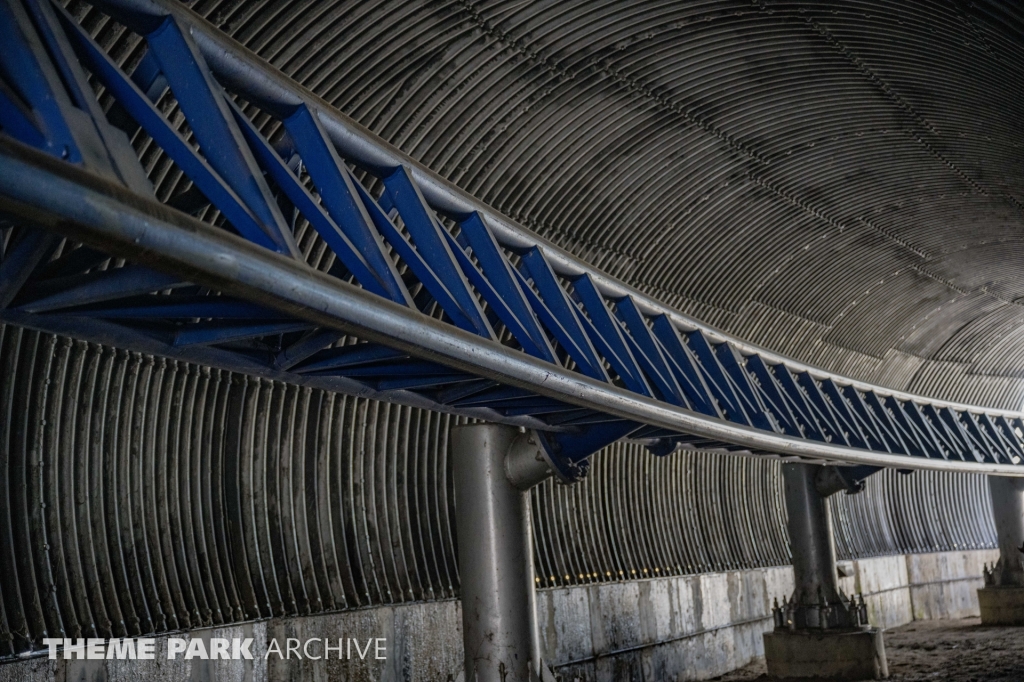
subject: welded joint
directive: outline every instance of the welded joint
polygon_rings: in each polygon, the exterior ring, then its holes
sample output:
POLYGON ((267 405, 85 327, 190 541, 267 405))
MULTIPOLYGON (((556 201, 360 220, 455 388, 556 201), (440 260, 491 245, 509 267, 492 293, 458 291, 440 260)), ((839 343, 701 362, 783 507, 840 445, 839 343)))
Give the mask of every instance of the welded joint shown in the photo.
POLYGON ((838 492, 843 491, 848 495, 858 494, 865 489, 865 479, 880 469, 876 467, 842 466, 826 465, 815 475, 815 488, 822 497, 826 498, 838 492))
MULTIPOLYGON (((511 443, 504 459, 505 476, 513 486, 520 490, 526 491, 550 477, 557 474, 558 470, 544 446, 544 440, 533 430, 527 430, 519 434, 511 443)), ((559 476, 565 482, 572 482, 566 480, 559 476)))

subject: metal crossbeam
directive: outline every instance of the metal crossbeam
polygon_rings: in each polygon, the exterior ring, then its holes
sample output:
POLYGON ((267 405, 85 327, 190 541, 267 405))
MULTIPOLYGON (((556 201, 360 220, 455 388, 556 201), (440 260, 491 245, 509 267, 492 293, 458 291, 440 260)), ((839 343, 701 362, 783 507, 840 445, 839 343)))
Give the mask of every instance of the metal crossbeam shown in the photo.
POLYGON ((300 384, 410 404, 536 429, 563 479, 585 475, 587 456, 621 437, 644 438, 658 455, 692 445, 869 465, 1024 474, 1024 426, 1020 414, 926 399, 833 376, 720 334, 587 266, 446 183, 286 79, 182 6, 159 0, 105 0, 94 3, 143 39, 146 51, 129 74, 61 7, 46 0, 2 0, 0 9, 0 207, 10 219, 0 234, 0 319, 21 325, 300 384), (189 181, 182 190, 161 204, 132 146, 155 143, 189 181), (315 233, 316 257, 299 247, 315 233), (171 108, 181 109, 187 126, 167 118, 171 108), (90 78, 102 86, 103 100, 96 100, 90 78))

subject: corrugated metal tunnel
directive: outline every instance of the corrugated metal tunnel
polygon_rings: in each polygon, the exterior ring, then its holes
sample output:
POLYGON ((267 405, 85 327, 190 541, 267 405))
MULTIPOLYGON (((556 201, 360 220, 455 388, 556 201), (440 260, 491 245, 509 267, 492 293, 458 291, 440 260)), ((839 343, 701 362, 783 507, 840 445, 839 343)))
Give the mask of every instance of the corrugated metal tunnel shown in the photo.
MULTIPOLYGON (((324 613, 370 606, 457 598, 459 587, 447 435, 455 417, 231 374, 3 325, 0 329, 0 404, 7 406, 0 442, 4 468, 2 598, 1 640, 5 657, 41 647, 42 637, 121 637, 200 628, 265 618, 324 613)), ((532 492, 538 586, 555 587, 785 565, 789 559, 777 460, 685 451, 655 459, 636 444, 618 444, 597 455, 589 479, 572 487, 547 482, 532 492)), ((840 555, 848 559, 893 554, 991 548, 995 541, 984 478, 974 475, 922 472, 907 477, 890 470, 872 478, 865 494, 833 498, 840 555)))
MULTIPOLYGON (((344 114, 480 200, 603 272, 708 325, 788 357, 849 378, 945 400, 1018 411, 1024 403, 1024 12, 1012 2, 846 0, 826 3, 762 0, 515 2, 508 0, 306 0, 186 0, 187 7, 344 114)), ((391 605, 456 604, 460 589, 448 431, 465 417, 350 396, 124 350, 0 323, 0 667, 44 654, 46 637, 131 637, 264 622, 311 623, 324 615, 384 614, 391 605)), ((530 492, 537 585, 553 610, 580 600, 634 593, 668 577, 730 613, 685 631, 573 650, 552 617, 543 632, 560 665, 586 679, 597 659, 627 660, 632 652, 766 623, 771 615, 737 607, 736 591, 700 592, 718 576, 788 566, 790 559, 779 459, 688 450, 654 458, 641 442, 624 440, 595 454, 588 479, 569 487, 547 480, 530 492)), ((964 615, 921 586, 933 585, 950 603, 971 592, 998 544, 988 484, 982 475, 886 469, 868 479, 864 493, 830 497, 839 559, 877 560, 880 574, 902 565, 902 584, 859 577, 845 586, 872 592, 872 618, 964 615), (939 569, 914 573, 933 554, 939 569)), ((98 1, 59 2, 125 71, 138 67, 148 47, 98 1)), ((130 139, 160 202, 180 202, 196 186, 144 130, 130 139)), ((304 262, 328 273, 336 256, 296 210, 290 226, 304 262)), ((189 143, 200 148, 174 94, 168 90, 154 103, 189 143)), ((284 140, 283 125, 259 107, 234 98, 268 140, 284 140)), ((22 226, 1 218, 0 264, 14 252, 22 226)), ((80 250, 92 273, 125 264, 80 250)), ((219 209, 205 204, 193 213, 208 224, 227 224, 219 209)), ((786 592, 791 586, 768 569, 775 582, 747 602, 786 592)), ((346 160, 346 168, 379 195, 380 180, 346 160)), ((699 674, 739 664, 694 656, 699 674)), ((109 91, 91 79, 106 114, 119 114, 109 91)), ((620 596, 608 610, 635 615, 637 602, 620 596)), ((230 351, 265 355, 269 349, 243 339, 230 351)), ((79 244, 68 239, 52 258, 63 265, 79 244)), ((447 631, 424 639, 434 646, 459 640, 447 631)))

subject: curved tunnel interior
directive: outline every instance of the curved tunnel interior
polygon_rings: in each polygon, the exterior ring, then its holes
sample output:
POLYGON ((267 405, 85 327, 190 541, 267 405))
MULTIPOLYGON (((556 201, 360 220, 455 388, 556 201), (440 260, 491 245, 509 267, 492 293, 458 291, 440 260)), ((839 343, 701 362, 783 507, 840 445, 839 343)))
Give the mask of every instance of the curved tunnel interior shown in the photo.
POLYGON ((800 360, 847 376, 927 395, 1013 409, 1024 403, 1020 228, 1024 213, 1024 49, 1020 8, 997 2, 697 2, 693 3, 329 2, 295 4, 198 0, 191 7, 280 70, 407 153, 509 216, 606 272, 718 328, 800 360))
MULTIPOLYGON (((993 0, 899 3, 865 0, 824 3, 720 0, 693 2, 342 1, 194 0, 187 6, 298 83, 462 189, 614 278, 731 335, 836 374, 920 395, 1015 411, 1024 403, 1024 62, 1024 12, 993 0)), ((0 332, 0 660, 40 653, 43 637, 119 637, 458 598, 459 581, 448 433, 463 417, 272 381, 5 324, 0 332)), ((589 479, 570 488, 547 481, 530 492, 538 588, 561 588, 782 566, 791 561, 778 460, 689 450, 654 459, 638 442, 619 442, 596 455, 589 479)), ((971 473, 884 471, 868 480, 865 493, 830 499, 840 559, 994 549, 997 543, 985 478, 971 473)), ((85 0, 60 2, 122 66, 139 62, 142 40, 85 0)), ((140 134, 132 143, 161 202, 186 194, 191 181, 151 140, 140 134)), ((312 267, 328 268, 321 243, 309 229, 301 244, 312 267)), ((252 121, 272 140, 281 124, 259 112, 252 121)), ((163 113, 187 134, 183 113, 167 98, 163 113)))

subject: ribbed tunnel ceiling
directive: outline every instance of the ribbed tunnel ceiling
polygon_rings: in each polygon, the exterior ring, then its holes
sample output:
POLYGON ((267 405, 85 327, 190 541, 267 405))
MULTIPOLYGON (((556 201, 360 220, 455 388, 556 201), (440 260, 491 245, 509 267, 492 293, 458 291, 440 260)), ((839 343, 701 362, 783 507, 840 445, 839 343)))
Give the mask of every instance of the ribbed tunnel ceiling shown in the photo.
POLYGON ((745 2, 392 2, 201 0, 192 7, 292 77, 397 146, 510 216, 611 274, 711 324, 791 356, 850 376, 922 393, 1017 409, 1024 397, 1024 130, 1024 14, 1010 3, 922 2, 755 3, 745 2))

